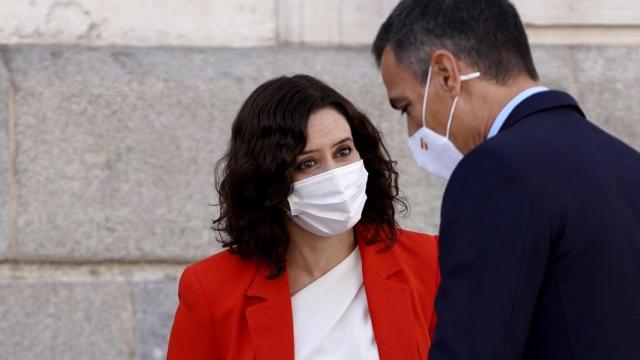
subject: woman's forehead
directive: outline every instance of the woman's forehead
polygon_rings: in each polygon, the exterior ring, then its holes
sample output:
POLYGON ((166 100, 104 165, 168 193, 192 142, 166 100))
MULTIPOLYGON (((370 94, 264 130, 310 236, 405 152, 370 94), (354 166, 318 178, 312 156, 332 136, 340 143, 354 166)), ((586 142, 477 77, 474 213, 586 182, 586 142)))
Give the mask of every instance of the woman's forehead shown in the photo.
POLYGON ((307 145, 305 150, 309 150, 326 147, 331 147, 346 138, 351 136, 351 130, 347 121, 343 115, 334 109, 328 108, 314 112, 310 117, 307 126, 307 145))

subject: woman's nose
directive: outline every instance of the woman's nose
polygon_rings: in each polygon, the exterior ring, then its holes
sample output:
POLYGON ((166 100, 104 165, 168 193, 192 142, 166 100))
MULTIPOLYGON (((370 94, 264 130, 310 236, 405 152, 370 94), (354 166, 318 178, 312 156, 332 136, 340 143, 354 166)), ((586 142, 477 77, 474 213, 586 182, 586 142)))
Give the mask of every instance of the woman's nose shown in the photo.
POLYGON ((333 170, 339 167, 340 165, 332 158, 328 159, 324 162, 323 172, 325 172, 333 170))

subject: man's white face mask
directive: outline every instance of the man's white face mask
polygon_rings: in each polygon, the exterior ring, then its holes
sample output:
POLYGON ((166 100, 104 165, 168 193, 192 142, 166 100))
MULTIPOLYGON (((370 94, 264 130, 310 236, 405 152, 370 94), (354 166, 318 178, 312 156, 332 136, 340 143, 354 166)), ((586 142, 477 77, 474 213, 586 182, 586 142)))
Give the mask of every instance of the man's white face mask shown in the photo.
MULTIPOLYGON (((445 137, 433 131, 426 126, 427 102, 432 70, 430 66, 428 74, 423 101, 422 114, 422 127, 409 138, 408 143, 413 156, 418 165, 432 174, 442 178, 448 180, 458 164, 462 160, 463 155, 449 139, 452 120, 458 99, 458 95, 454 100, 449 116, 445 137)), ((478 78, 481 74, 476 72, 459 77, 462 82, 478 78)))
POLYGON ((366 189, 368 174, 361 159, 360 161, 328 171, 294 183, 293 193, 289 196, 288 200, 290 207, 290 217, 296 224, 308 231, 319 236, 327 237, 337 235, 353 228, 360 219, 367 198, 366 189))

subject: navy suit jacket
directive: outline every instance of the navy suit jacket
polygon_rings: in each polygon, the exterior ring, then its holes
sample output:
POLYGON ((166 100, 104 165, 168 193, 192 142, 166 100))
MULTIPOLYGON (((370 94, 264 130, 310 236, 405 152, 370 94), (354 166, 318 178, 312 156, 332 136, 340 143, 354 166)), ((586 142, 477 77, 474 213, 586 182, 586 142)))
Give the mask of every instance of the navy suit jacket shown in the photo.
POLYGON ((549 91, 533 95, 515 108, 498 134, 475 149, 464 158, 451 177, 443 199, 440 246, 440 258, 442 281, 436 301, 438 321, 429 360, 504 360, 509 359, 640 360, 640 153, 589 122, 573 98, 563 92, 549 91))

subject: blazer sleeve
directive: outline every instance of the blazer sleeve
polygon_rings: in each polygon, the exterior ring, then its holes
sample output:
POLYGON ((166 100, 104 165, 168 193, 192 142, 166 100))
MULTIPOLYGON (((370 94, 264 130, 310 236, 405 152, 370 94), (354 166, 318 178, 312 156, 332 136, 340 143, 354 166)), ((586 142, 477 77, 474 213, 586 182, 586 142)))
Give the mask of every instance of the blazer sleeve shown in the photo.
POLYGON ((525 176, 507 159, 491 148, 483 147, 469 154, 458 167, 447 188, 443 201, 440 240, 440 261, 442 281, 436 299, 438 322, 430 355, 430 360, 477 359, 489 359, 494 360, 522 358, 538 292, 542 283, 549 254, 551 233, 549 219, 538 195, 525 176))
POLYGON ((178 293, 179 302, 170 336, 167 355, 168 360, 190 359, 194 360, 205 359, 221 359, 217 351, 215 339, 213 333, 213 323, 202 285, 195 271, 192 267, 187 267, 180 278, 178 293))
POLYGON ((434 310, 431 316, 430 323, 428 328, 428 332, 430 340, 431 341, 433 341, 434 336, 435 332, 435 328, 437 323, 437 314, 434 307, 434 310))

